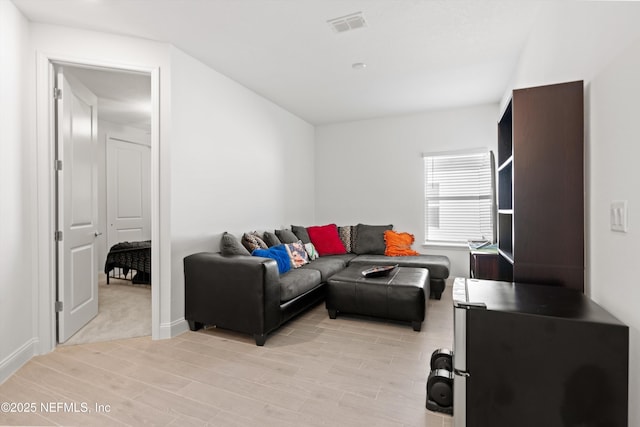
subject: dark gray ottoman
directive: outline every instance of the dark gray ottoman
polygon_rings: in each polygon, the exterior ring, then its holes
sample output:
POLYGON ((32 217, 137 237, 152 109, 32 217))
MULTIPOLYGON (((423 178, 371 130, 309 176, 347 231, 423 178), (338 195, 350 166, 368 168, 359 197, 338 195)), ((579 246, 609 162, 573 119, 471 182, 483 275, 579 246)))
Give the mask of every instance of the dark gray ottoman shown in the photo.
POLYGON ((429 270, 422 268, 399 267, 390 272, 388 276, 373 278, 364 278, 361 273, 372 265, 355 264, 334 275, 328 279, 326 305, 330 318, 335 319, 338 312, 350 313, 378 317, 387 319, 411 322, 414 331, 420 331, 425 316, 426 300, 430 294, 429 285, 429 270))
POLYGON ((423 254, 414 256, 402 256, 392 257, 383 255, 367 254, 359 255, 355 258, 349 261, 349 265, 355 264, 382 265, 393 265, 397 264, 401 267, 425 268, 429 270, 430 289, 430 293, 433 298, 440 300, 441 295, 445 288, 445 280, 449 277, 450 265, 450 261, 448 257, 439 255, 427 255, 423 254))

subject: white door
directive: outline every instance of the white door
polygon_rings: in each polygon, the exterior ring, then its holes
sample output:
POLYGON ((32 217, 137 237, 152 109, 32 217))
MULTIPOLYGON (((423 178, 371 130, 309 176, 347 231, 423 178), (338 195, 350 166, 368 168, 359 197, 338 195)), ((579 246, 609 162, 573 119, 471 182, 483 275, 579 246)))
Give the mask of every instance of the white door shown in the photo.
POLYGON ((57 159, 63 162, 57 173, 57 214, 58 230, 62 231, 62 236, 58 238, 58 301, 62 303, 62 309, 58 314, 58 342, 64 342, 98 314, 98 273, 96 239, 98 232, 97 148, 97 97, 84 86, 78 82, 69 83, 70 79, 65 78, 63 69, 58 69, 56 82, 61 94, 56 102, 57 126, 57 159))
POLYGON ((107 242, 108 248, 120 242, 150 240, 150 190, 150 147, 141 143, 126 140, 123 138, 107 137, 107 148, 107 242))

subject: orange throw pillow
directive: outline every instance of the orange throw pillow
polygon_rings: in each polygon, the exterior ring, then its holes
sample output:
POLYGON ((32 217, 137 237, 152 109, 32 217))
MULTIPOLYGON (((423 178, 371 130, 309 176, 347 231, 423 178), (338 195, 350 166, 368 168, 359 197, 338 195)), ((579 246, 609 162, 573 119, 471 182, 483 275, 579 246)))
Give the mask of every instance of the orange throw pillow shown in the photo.
POLYGON ((386 244, 385 255, 388 256, 404 256, 419 255, 419 253, 411 249, 411 246, 415 240, 413 235, 405 232, 399 233, 392 230, 388 230, 384 232, 384 239, 386 244))

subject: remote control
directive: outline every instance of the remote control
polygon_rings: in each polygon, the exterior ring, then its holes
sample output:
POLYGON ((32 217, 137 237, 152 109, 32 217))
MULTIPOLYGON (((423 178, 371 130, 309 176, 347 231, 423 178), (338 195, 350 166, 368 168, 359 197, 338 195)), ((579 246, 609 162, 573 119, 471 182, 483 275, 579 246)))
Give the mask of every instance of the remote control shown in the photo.
POLYGON ((395 265, 383 266, 374 266, 370 268, 366 269, 361 272, 364 277, 377 277, 386 275, 390 273, 394 269, 399 266, 396 263, 395 265))

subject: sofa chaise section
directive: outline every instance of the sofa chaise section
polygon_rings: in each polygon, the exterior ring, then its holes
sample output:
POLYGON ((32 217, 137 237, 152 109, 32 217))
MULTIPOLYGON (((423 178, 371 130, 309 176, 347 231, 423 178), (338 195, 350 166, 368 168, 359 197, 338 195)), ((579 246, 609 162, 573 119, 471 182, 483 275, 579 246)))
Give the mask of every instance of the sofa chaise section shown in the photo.
POLYGON ((308 269, 297 269, 280 276, 276 261, 272 259, 252 256, 236 255, 224 256, 218 253, 197 253, 184 258, 185 284, 185 317, 191 330, 197 330, 206 325, 214 325, 218 327, 252 335, 258 347, 264 345, 268 333, 276 329, 285 322, 301 312, 323 301, 325 296, 325 285, 318 270, 308 269))

